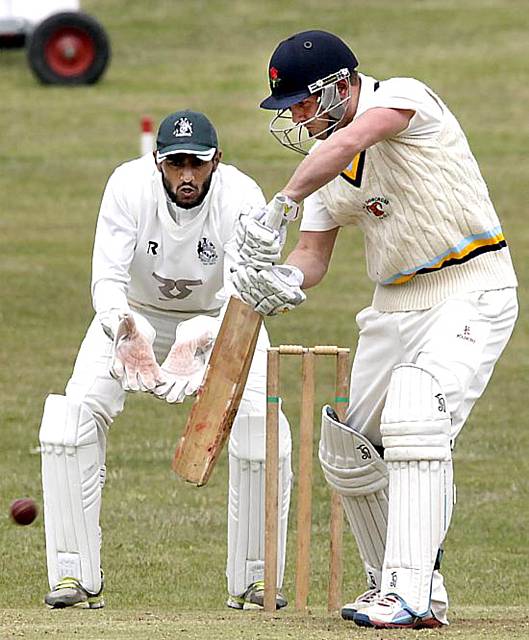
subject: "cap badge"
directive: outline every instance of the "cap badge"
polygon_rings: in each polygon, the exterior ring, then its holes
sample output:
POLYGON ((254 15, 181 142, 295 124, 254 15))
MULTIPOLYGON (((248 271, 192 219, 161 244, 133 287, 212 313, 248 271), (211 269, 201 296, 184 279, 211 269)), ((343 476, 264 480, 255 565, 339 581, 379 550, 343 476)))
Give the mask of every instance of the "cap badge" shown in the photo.
POLYGON ((192 122, 185 117, 180 117, 174 124, 173 137, 191 137, 193 134, 193 127, 192 122))
POLYGON ((282 78, 279 78, 279 72, 276 67, 271 67, 269 71, 270 83, 272 88, 276 88, 280 82, 282 78))

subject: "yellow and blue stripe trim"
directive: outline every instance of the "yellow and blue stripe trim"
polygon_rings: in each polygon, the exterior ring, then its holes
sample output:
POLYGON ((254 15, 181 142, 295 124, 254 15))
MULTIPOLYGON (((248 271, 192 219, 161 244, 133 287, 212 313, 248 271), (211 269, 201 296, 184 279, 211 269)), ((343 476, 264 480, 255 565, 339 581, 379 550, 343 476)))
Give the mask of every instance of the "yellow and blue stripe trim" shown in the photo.
POLYGON ((416 275, 425 274, 441 270, 446 267, 464 263, 474 258, 479 255, 492 251, 497 251, 507 246, 501 227, 498 226, 491 230, 469 236, 465 238, 457 245, 447 250, 440 255, 425 263, 419 266, 414 267, 394 275, 382 282, 383 285, 400 285, 410 280, 416 275))

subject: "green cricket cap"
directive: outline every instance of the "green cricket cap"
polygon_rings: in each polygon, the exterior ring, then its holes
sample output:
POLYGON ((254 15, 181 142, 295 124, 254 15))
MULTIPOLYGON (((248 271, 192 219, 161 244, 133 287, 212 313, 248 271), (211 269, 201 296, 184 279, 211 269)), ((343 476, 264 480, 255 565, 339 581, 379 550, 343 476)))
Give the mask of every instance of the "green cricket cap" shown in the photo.
POLYGON ((157 136, 157 157, 158 161, 175 154, 187 154, 194 155, 205 161, 211 160, 218 148, 218 140, 216 130, 208 118, 202 113, 189 110, 175 112, 167 116, 160 124, 157 136))

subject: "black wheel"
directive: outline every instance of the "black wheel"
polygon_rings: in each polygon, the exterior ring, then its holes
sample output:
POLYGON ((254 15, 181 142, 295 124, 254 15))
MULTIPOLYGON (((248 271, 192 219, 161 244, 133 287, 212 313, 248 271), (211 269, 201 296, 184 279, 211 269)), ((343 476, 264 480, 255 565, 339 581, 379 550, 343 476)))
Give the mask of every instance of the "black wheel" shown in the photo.
POLYGON ((65 12, 50 16, 36 27, 30 38, 27 50, 28 61, 33 72, 42 83, 68 85, 91 84, 97 82, 105 70, 110 58, 110 44, 105 31, 95 19, 83 13, 65 12))

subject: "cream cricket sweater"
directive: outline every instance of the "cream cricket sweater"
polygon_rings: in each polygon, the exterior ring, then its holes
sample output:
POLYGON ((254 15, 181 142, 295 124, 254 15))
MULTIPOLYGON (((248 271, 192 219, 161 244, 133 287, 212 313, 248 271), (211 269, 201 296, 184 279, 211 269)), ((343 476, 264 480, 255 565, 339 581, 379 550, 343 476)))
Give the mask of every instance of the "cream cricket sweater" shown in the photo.
POLYGON ((381 83, 361 75, 362 85, 356 117, 369 108, 382 106, 416 110, 410 126, 397 137, 377 143, 357 156, 343 173, 307 199, 301 229, 314 231, 355 224, 364 232, 368 276, 376 283, 373 305, 378 311, 403 311, 429 308, 457 292, 504 288, 518 285, 500 224, 479 169, 462 130, 454 116, 436 95, 424 83, 408 78, 394 78, 381 83))

